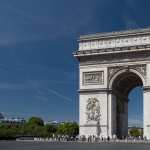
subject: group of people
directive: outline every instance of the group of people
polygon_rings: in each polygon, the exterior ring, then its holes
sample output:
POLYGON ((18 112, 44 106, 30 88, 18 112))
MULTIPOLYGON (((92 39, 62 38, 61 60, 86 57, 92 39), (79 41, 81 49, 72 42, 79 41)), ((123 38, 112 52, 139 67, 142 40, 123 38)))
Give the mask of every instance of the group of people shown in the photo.
POLYGON ((74 141, 78 141, 78 138, 76 137, 74 137, 66 135, 59 135, 55 136, 47 138, 42 138, 40 137, 36 138, 38 137, 34 138, 34 141, 44 141, 57 142, 61 142, 74 141))
POLYGON ((100 136, 102 137, 97 137, 94 135, 90 135, 87 137, 83 135, 79 137, 79 141, 90 142, 98 142, 102 141, 103 142, 110 141, 111 139, 108 135, 107 139, 106 137, 104 137, 100 136))
POLYGON ((133 137, 131 136, 118 138, 116 137, 118 136, 114 135, 110 138, 109 136, 107 137, 102 137, 104 136, 97 137, 94 135, 90 135, 86 137, 86 136, 83 135, 79 137, 79 141, 92 143, 93 142, 140 142, 144 141, 142 142, 148 141, 146 137, 140 137, 142 136, 137 137, 133 137))
POLYGON ((146 137, 133 137, 131 136, 118 138, 116 137, 118 136, 114 135, 111 137, 107 136, 109 137, 98 136, 100 137, 98 137, 94 135, 90 135, 86 137, 85 135, 73 137, 67 135, 61 136, 63 135, 59 135, 55 136, 55 134, 53 137, 47 138, 43 138, 37 137, 39 138, 34 138, 34 141, 43 141, 58 142, 76 141, 77 142, 86 142, 91 143, 98 142, 96 143, 101 142, 150 142, 150 141, 148 141, 146 137))

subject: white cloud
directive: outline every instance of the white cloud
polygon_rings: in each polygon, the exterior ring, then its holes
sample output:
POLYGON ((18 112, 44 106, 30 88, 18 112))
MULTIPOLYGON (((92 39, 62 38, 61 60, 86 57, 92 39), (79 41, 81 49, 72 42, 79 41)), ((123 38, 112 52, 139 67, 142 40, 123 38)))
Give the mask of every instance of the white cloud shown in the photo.
POLYGON ((60 99, 66 102, 72 102, 72 99, 64 95, 56 90, 55 90, 48 88, 44 88, 42 89, 38 89, 36 94, 35 97, 35 98, 44 102, 46 102, 53 99, 50 98, 51 94, 54 95, 60 99))
POLYGON ((138 116, 133 116, 135 117, 129 118, 128 123, 129 126, 134 126, 143 127, 143 122, 142 118, 138 116))
POLYGON ((49 92, 64 100, 67 101, 72 102, 72 99, 66 96, 65 96, 57 91, 52 89, 48 89, 49 92))
MULTIPOLYGON (((3 9, 0 10, 1 15, 0 18, 1 19, 0 30, 1 34, 0 35, 0 45, 4 46, 16 44, 20 43, 35 42, 33 41, 48 40, 55 39, 62 36, 71 35, 77 33, 81 28, 85 28, 92 21, 95 9, 99 8, 101 11, 103 10, 105 5, 111 2, 108 1, 110 0, 92 1, 87 1, 86 3, 82 2, 74 2, 77 7, 73 7, 73 11, 69 8, 65 10, 65 5, 60 7, 60 10, 57 10, 57 4, 54 5, 54 9, 56 6, 56 9, 51 10, 51 3, 53 4, 54 3, 49 1, 43 2, 42 0, 38 2, 37 1, 33 2, 36 4, 34 8, 27 6, 33 3, 29 1, 27 1, 22 3, 18 2, 18 3, 11 2, 1 3, 0 4, 3 9), (24 4, 26 6, 21 6, 24 4), (41 2, 41 6, 40 8, 40 4, 41 2), (62 13, 60 12, 63 11, 62 13)), ((69 4, 72 5, 71 1, 69 4)))

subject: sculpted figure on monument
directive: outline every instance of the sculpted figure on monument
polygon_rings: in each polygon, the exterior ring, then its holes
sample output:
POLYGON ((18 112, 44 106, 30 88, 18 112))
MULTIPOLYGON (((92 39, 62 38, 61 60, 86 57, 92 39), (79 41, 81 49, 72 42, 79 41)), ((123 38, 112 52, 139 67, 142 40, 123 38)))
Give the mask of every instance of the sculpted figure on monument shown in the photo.
POLYGON ((95 121, 99 122, 100 118, 100 107, 99 100, 95 98, 89 98, 87 101, 86 111, 87 117, 87 121, 95 121))

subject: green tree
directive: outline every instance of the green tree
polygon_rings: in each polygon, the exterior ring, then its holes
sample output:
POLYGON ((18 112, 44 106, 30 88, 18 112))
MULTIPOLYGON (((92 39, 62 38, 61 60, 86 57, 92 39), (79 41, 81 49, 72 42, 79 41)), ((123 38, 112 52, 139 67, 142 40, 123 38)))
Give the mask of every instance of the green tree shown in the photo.
POLYGON ((68 122, 66 123, 61 124, 58 126, 57 133, 63 135, 74 136, 74 137, 78 135, 79 131, 79 127, 77 123, 73 122, 75 123, 68 122))
POLYGON ((10 124, 5 123, 1 123, 0 126, 0 140, 2 140, 15 139, 19 134, 20 136, 20 125, 10 124))
POLYGON ((139 129, 135 127, 130 130, 130 135, 134 137, 138 137, 143 135, 142 134, 139 130, 139 129))
POLYGON ((43 137, 50 137, 54 134, 66 135, 75 137, 79 132, 79 127, 77 123, 73 122, 74 123, 68 122, 64 123, 57 126, 55 125, 50 124, 44 125, 44 123, 42 119, 38 117, 31 117, 26 123, 22 124, 3 123, 0 123, 0 140, 4 140, 15 139, 16 137, 25 136, 43 137))
POLYGON ((50 124, 46 124, 45 126, 45 130, 48 136, 49 137, 50 137, 54 134, 56 133, 57 129, 58 128, 54 125, 50 124))
POLYGON ((39 136, 39 132, 41 135, 42 130, 44 130, 44 122, 41 118, 37 117, 33 117, 29 118, 28 122, 22 127, 21 131, 24 136, 39 136))
POLYGON ((29 119, 27 123, 28 125, 37 126, 44 126, 44 122, 41 118, 37 117, 33 117, 29 118, 29 119))

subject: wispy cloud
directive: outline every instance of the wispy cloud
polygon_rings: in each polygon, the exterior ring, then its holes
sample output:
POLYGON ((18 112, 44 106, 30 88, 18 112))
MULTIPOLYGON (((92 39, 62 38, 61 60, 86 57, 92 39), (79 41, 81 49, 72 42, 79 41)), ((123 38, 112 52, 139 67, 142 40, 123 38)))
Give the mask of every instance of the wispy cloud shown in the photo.
POLYGON ((72 102, 72 99, 66 96, 65 96, 57 91, 50 89, 48 89, 48 91, 62 99, 66 101, 72 102))
MULTIPOLYGON (((31 95, 35 97, 35 99, 40 100, 44 102, 49 102, 47 101, 52 100, 51 97, 53 95, 54 95, 59 98, 58 99, 63 101, 66 102, 72 102, 73 100, 69 97, 63 94, 57 90, 52 89, 47 87, 49 85, 45 85, 46 81, 27 81, 29 82, 15 83, 10 83, 8 82, 0 83, 0 92, 2 92, 6 91, 7 93, 10 92, 14 92, 21 93, 19 92, 23 91, 23 96, 25 92, 26 93, 29 94, 30 92, 34 93, 31 95)), ((62 84, 61 82, 58 84, 62 84)))
POLYGON ((12 2, 13 1, 0 2, 0 4, 3 9, 1 9, 1 18, 0 33, 1 31, 0 38, 0 45, 5 46, 9 45, 16 44, 31 42, 43 40, 49 40, 59 38, 65 36, 76 34, 81 31, 81 29, 89 26, 89 24, 93 22, 94 14, 98 5, 99 9, 103 9, 103 6, 109 3, 109 0, 83 1, 68 1, 65 5, 65 1, 58 2, 46 0, 44 1, 40 0, 38 1, 34 1, 12 2), (35 5, 32 4, 35 3, 35 5))
POLYGON ((37 84, 35 85, 42 84, 50 84, 63 85, 67 85, 69 86, 78 84, 78 72, 74 72, 76 71, 73 69, 66 69, 69 71, 63 71, 63 70, 60 66, 48 67, 43 65, 37 64, 12 64, 8 65, 4 64, 0 64, 0 73, 1 75, 5 73, 10 74, 12 75, 10 76, 9 77, 9 82, 7 79, 5 82, 5 80, 1 78, 0 81, 0 88, 4 86, 4 87, 9 86, 8 84, 10 84, 10 88, 12 85, 18 85, 17 86, 22 84, 31 85, 31 86, 37 84), (20 76, 22 80, 23 81, 21 81, 17 78, 16 80, 16 76, 20 76), (57 78, 56 79, 56 75, 60 74, 61 72, 61 77, 57 78), (15 81, 17 81, 17 83, 15 84, 15 81), (19 83, 18 83, 19 81, 21 82, 19 83), (34 76, 37 75, 36 77, 34 76))
POLYGON ((54 95, 65 102, 72 102, 72 99, 70 97, 66 96, 58 91, 53 89, 48 88, 45 88, 37 90, 37 93, 35 97, 40 100, 46 102, 50 100, 51 100, 51 95, 54 95))
POLYGON ((129 126, 134 126, 143 127, 143 119, 141 117, 134 115, 135 116, 131 116, 128 121, 129 126))
MULTIPOLYGON (((0 40, 0 45, 3 46, 11 45, 15 44, 25 43, 43 40, 49 40, 54 39, 58 37, 74 33, 74 31, 76 31, 82 26, 88 24, 89 20, 91 20, 91 19, 90 15, 82 15, 81 12, 79 17, 79 11, 75 11, 69 15, 67 15, 67 10, 63 12, 62 13, 62 17, 61 14, 55 16, 56 13, 54 8, 52 13, 50 8, 49 7, 54 3, 52 2, 46 1, 44 4, 42 0, 40 4, 44 6, 42 7, 41 8, 38 2, 35 6, 34 9, 29 7, 29 8, 26 6, 30 5, 30 1, 25 3, 23 2, 25 6, 23 8, 21 3, 17 4, 13 2, 9 2, 0 4, 6 8, 1 10, 1 14, 3 14, 1 17, 2 22, 0 26, 0 33, 1 31, 0 40), (68 16, 64 19, 63 15, 68 16), (6 10, 7 11, 7 15, 5 15, 6 10), (47 10, 45 13, 45 9, 47 10), (6 24, 5 22, 7 22, 7 26, 6 24)), ((56 6, 53 7, 57 7, 57 4, 56 6)))
POLYGON ((1 81, 0 86, 0 91, 19 91, 29 89, 29 87, 32 88, 26 83, 16 83, 4 82, 2 83, 1 81))

